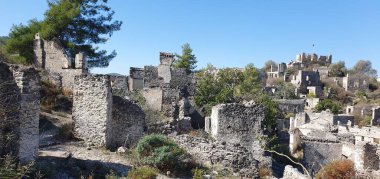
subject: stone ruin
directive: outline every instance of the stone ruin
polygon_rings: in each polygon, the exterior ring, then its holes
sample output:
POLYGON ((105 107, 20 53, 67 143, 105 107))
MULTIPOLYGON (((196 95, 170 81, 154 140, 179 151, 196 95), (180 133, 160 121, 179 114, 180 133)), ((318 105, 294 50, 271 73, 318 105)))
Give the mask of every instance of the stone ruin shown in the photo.
POLYGON ((74 83, 74 77, 78 75, 86 74, 88 72, 86 59, 84 54, 80 53, 76 55, 74 60, 68 57, 65 52, 62 45, 59 41, 54 39, 50 41, 42 39, 38 32, 35 36, 34 45, 35 61, 35 65, 40 68, 45 69, 48 73, 48 80, 58 87, 72 90, 74 83))
POLYGON ((0 61, 0 117, 1 123, 0 128, 1 136, 10 138, 10 142, 2 138, 0 141, 0 154, 3 155, 7 153, 17 156, 21 163, 26 163, 31 161, 36 157, 39 143, 39 133, 40 89, 40 78, 37 71, 33 68, 13 65, 8 65, 0 61))
POLYGON ((114 149, 121 146, 128 147, 134 144, 143 136, 145 124, 145 115, 141 108, 136 104, 128 100, 118 96, 113 96, 113 92, 111 86, 110 76, 106 75, 83 75, 81 76, 76 76, 75 79, 73 99, 73 109, 74 131, 75 136, 90 144, 98 146, 106 146, 107 148, 114 149))
POLYGON ((329 112, 316 113, 306 112, 296 114, 296 117, 290 119, 290 124, 289 135, 290 133, 289 146, 290 151, 293 155, 302 148, 303 154, 303 158, 301 161, 314 175, 323 166, 332 161, 345 158, 354 161, 355 168, 358 174, 365 176, 371 176, 378 179, 380 171, 379 168, 380 155, 378 151, 380 140, 380 130, 376 127, 372 127, 372 126, 359 128, 354 125, 354 116, 345 114, 334 115, 329 112))
POLYGON ((297 90, 296 93, 302 95, 306 96, 308 94, 313 94, 318 97, 322 95, 322 84, 320 80, 320 76, 318 71, 307 71, 299 70, 297 76, 294 76, 291 82, 292 84, 296 86, 297 90))
POLYGON ((296 56, 296 61, 299 62, 303 63, 312 62, 320 62, 326 64, 324 65, 328 65, 332 63, 332 55, 324 56, 322 56, 322 55, 318 57, 318 55, 314 53, 312 54, 301 53, 296 56))
POLYGON ((191 105, 193 95, 194 97, 196 80, 193 74, 187 74, 185 69, 176 69, 172 67, 172 64, 175 60, 175 54, 160 52, 160 65, 156 66, 146 66, 143 68, 137 68, 131 67, 130 72, 130 76, 128 77, 129 87, 130 91, 138 90, 146 100, 146 103, 148 107, 154 110, 163 112, 165 116, 172 118, 174 120, 185 117, 191 117, 193 127, 198 128, 203 127, 204 123, 199 114, 191 105), (184 114, 181 116, 178 114, 184 114))
POLYGON ((360 76, 350 76, 348 73, 347 76, 342 78, 342 86, 346 91, 353 92, 360 91, 365 92, 369 90, 369 81, 368 77, 360 76))

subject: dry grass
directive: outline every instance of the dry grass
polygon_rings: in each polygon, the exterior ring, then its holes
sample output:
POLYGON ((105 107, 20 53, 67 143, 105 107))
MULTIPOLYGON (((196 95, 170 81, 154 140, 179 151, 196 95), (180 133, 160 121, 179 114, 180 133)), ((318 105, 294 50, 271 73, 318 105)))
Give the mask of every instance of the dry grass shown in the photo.
POLYGON ((351 160, 344 159, 346 160, 339 160, 333 161, 325 166, 317 173, 316 178, 319 179, 348 179, 353 178, 355 177, 355 173, 354 164, 351 160))

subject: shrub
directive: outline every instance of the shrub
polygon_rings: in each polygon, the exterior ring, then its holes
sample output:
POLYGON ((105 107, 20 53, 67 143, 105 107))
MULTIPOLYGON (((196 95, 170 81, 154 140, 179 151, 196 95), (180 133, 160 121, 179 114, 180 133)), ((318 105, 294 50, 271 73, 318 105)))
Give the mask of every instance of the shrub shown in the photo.
POLYGON ((185 157, 185 151, 178 146, 175 142, 162 135, 156 134, 152 134, 144 137, 138 142, 135 149, 138 157, 143 164, 147 164, 156 167, 162 171, 169 171, 177 167, 181 166, 180 164, 181 160, 185 157))
POLYGON ((128 179, 137 179, 135 178, 144 179, 155 179, 157 175, 157 170, 153 168, 144 166, 143 167, 139 167, 135 168, 132 170, 128 172, 128 179))
POLYGON ((350 160, 344 159, 346 160, 339 160, 333 161, 328 164, 325 166, 317 173, 316 178, 319 179, 339 179, 354 178, 355 174, 354 163, 350 160))
POLYGON ((316 111, 320 112, 328 109, 334 114, 338 114, 342 109, 341 105, 339 103, 335 102, 334 101, 329 99, 324 99, 326 100, 321 101, 317 104, 315 108, 316 110, 316 111))
POLYGON ((206 171, 202 169, 196 168, 192 170, 193 178, 194 179, 203 179, 204 177, 202 176, 206 174, 206 171))
POLYGON ((27 176, 31 171, 34 164, 35 163, 30 163, 26 165, 22 166, 17 164, 16 158, 15 158, 8 154, 3 158, 0 161, 0 178, 6 178, 4 179, 10 178, 8 179, 15 178, 22 178, 27 177, 27 176))

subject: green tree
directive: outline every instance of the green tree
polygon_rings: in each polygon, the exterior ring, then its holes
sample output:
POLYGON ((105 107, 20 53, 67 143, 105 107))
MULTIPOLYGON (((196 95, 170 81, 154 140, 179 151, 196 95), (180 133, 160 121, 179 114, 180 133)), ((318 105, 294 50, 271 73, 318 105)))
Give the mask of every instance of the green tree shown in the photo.
POLYGON ((345 62, 343 61, 338 61, 337 63, 333 64, 332 64, 329 66, 330 70, 330 75, 334 77, 343 77, 345 76, 347 72, 347 68, 345 66, 345 62))
POLYGON ((318 113, 319 112, 329 109, 333 114, 338 114, 342 109, 342 108, 340 104, 329 99, 326 99, 321 101, 316 105, 315 109, 318 113))
POLYGON ((262 79, 260 79, 259 69, 255 68, 253 64, 248 64, 242 73, 242 79, 240 84, 236 86, 235 91, 235 96, 240 97, 247 100, 252 99, 254 98, 261 89, 262 85, 262 79))
POLYGON ((33 45, 34 33, 41 32, 42 38, 49 40, 56 39, 60 41, 69 57, 74 58, 76 53, 83 52, 87 57, 88 63, 88 67, 104 67, 108 66, 110 61, 116 56, 116 52, 114 51, 108 55, 106 50, 101 50, 95 45, 105 43, 114 31, 119 31, 122 23, 121 21, 113 21, 114 10, 113 12, 110 7, 106 5, 107 0, 48 0, 49 8, 45 13, 45 17, 43 21, 39 22, 35 20, 31 21, 27 26, 22 25, 12 28, 7 45, 8 46, 7 51, 14 53, 18 53, 29 61, 31 62, 33 58, 33 45), (21 38, 22 42, 18 42, 21 38))
POLYGON ((267 62, 266 60, 264 67, 264 71, 269 71, 271 68, 271 66, 274 66, 272 67, 277 68, 277 63, 276 62, 272 60, 268 60, 267 62))
POLYGON ((34 41, 35 34, 39 32, 41 29, 42 23, 39 21, 35 19, 29 21, 27 25, 21 25, 23 24, 13 26, 9 35, 9 38, 6 43, 5 48, 6 52, 9 53, 13 54, 17 54, 21 57, 24 62, 28 63, 32 63, 34 58, 34 53, 33 49, 34 41))
POLYGON ((352 72, 353 74, 366 75, 370 77, 376 77, 377 73, 377 71, 376 70, 372 68, 372 64, 371 61, 367 60, 359 60, 355 65, 352 70, 352 72))
POLYGON ((182 47, 182 55, 180 55, 176 54, 176 55, 178 59, 174 63, 174 67, 178 68, 182 68, 186 69, 186 73, 189 74, 196 68, 196 62, 197 64, 196 56, 192 53, 193 51, 188 43, 185 43, 182 47))

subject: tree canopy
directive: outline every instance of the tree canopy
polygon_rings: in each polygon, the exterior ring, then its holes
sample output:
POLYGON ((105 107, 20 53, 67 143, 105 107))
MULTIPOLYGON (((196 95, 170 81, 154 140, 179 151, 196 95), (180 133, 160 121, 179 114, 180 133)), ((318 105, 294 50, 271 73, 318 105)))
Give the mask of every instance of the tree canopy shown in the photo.
POLYGON ((345 76, 347 72, 347 67, 346 69, 345 62, 343 61, 339 61, 335 63, 330 65, 329 67, 330 69, 330 76, 337 77, 343 77, 345 76))
POLYGON ((248 64, 244 69, 232 68, 227 68, 216 70, 212 65, 208 65, 208 68, 201 70, 197 75, 200 79, 197 84, 196 91, 194 98, 195 102, 198 107, 206 107, 206 115, 210 115, 211 107, 217 104, 237 102, 244 100, 254 100, 258 103, 264 105, 266 108, 266 116, 264 124, 268 129, 273 127, 275 123, 275 117, 278 113, 278 104, 262 92, 262 84, 263 80, 260 76, 259 70, 251 64, 248 64))
POLYGON ((182 55, 176 54, 176 57, 179 59, 174 62, 174 67, 178 68, 182 68, 186 69, 186 73, 189 74, 197 67, 196 64, 197 63, 196 56, 192 53, 193 51, 188 43, 185 43, 182 47, 182 55))
POLYGON ((108 54, 106 50, 101 50, 95 45, 105 43, 114 31, 120 30, 122 22, 113 20, 114 11, 107 5, 107 0, 48 0, 49 9, 45 13, 45 17, 43 21, 32 20, 26 25, 17 25, 12 28, 9 37, 10 38, 7 44, 7 51, 11 53, 17 53, 26 59, 31 62, 33 58, 33 41, 35 33, 40 32, 42 37, 43 38, 49 40, 56 39, 60 41, 69 57, 74 58, 76 53, 83 52, 87 57, 88 63, 88 67, 104 67, 108 66, 110 61, 116 56, 116 52, 114 51, 108 54))
POLYGON ((355 74, 366 75, 370 77, 376 77, 377 73, 377 71, 371 67, 373 66, 372 65, 371 61, 367 60, 359 60, 355 65, 352 70, 352 73, 355 74))

